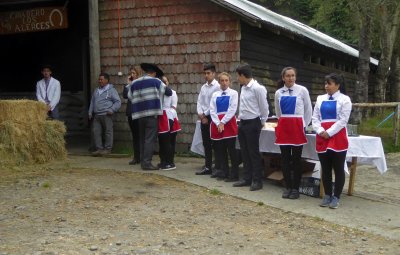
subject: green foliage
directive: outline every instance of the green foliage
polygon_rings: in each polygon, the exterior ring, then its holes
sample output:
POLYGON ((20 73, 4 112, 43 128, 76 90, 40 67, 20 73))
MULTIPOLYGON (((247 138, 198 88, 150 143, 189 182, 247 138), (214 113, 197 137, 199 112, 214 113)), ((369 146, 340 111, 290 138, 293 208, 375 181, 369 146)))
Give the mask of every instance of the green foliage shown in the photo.
POLYGON ((358 44, 358 24, 354 10, 351 9, 348 0, 329 0, 325 1, 317 0, 309 0, 311 7, 316 10, 309 24, 316 29, 328 34, 336 38, 340 39, 349 44, 358 44))
POLYGON ((209 190, 209 193, 212 195, 220 195, 223 193, 217 189, 214 188, 214 189, 209 190))
POLYGON ((383 124, 379 127, 376 126, 387 117, 391 112, 386 110, 383 114, 379 114, 373 117, 369 117, 368 119, 364 119, 358 127, 358 133, 364 135, 378 136, 381 137, 385 153, 400 152, 400 146, 394 146, 393 130, 394 126, 393 119, 389 119, 383 124))
POLYGON ((41 187, 44 188, 50 188, 51 186, 49 182, 45 182, 41 184, 41 187))

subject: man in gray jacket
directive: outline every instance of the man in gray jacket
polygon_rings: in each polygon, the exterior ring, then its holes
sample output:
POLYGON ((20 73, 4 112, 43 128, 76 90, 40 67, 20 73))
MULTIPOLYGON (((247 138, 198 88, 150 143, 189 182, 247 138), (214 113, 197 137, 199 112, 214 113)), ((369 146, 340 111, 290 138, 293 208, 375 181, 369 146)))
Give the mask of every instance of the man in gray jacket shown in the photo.
POLYGON ((117 91, 109 81, 109 75, 106 73, 101 73, 99 76, 99 86, 94 92, 91 99, 88 115, 89 115, 89 120, 93 120, 93 133, 96 150, 92 154, 96 156, 107 154, 110 154, 112 149, 113 143, 113 117, 114 113, 118 111, 121 106, 121 101, 117 91), (103 133, 104 135, 104 146, 103 143, 103 133))

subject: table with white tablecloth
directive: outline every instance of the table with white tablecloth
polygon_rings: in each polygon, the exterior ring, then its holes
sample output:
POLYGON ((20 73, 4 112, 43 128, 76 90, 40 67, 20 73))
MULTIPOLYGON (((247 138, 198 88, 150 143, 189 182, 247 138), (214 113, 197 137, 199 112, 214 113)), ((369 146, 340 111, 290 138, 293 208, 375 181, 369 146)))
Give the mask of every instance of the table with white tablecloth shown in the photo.
MULTIPOLYGON (((380 137, 365 136, 362 135, 358 136, 352 136, 348 137, 349 141, 349 148, 347 152, 347 161, 352 163, 349 171, 350 177, 348 194, 352 195, 354 188, 355 176, 357 164, 361 164, 374 165, 381 174, 387 171, 387 166, 381 139, 380 137)), ((271 128, 262 128, 260 136, 260 152, 275 153, 280 153, 280 149, 278 145, 275 145, 275 131, 271 128)), ((303 146, 303 150, 302 157, 307 159, 318 160, 318 156, 315 150, 315 146, 316 134, 307 134, 308 143, 303 146)), ((192 144, 191 147, 191 151, 204 156, 204 149, 202 145, 202 141, 200 127, 200 123, 197 122, 192 144)))

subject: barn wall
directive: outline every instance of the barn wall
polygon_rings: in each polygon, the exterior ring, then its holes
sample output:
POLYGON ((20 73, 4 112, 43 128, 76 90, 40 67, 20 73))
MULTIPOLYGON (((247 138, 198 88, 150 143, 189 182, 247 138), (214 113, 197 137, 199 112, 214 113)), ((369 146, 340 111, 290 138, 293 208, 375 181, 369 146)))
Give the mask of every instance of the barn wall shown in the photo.
MULTIPOLYGON (((178 144, 181 150, 187 150, 191 142, 195 126, 197 96, 204 79, 202 67, 203 63, 211 62, 216 64, 218 72, 223 71, 233 72, 239 62, 240 52, 240 25, 237 18, 220 7, 207 1, 195 0, 124 0, 120 0, 121 48, 121 58, 122 68, 119 67, 118 30, 118 1, 110 0, 99 1, 101 65, 103 71, 108 72, 111 76, 111 81, 121 93, 126 81, 126 76, 129 66, 143 62, 149 62, 158 64, 169 78, 172 88, 176 90, 179 98, 178 109, 178 115, 182 124, 182 130, 178 136, 178 144), (124 72, 122 77, 116 76, 119 71, 124 72)), ((117 115, 115 127, 115 142, 129 142, 131 138, 125 115, 125 103, 117 115)))
POLYGON ((252 65, 254 70, 254 75, 258 81, 267 87, 269 98, 272 105, 276 89, 276 83, 280 78, 280 74, 283 67, 290 66, 295 67, 298 71, 296 83, 306 86, 309 90, 313 103, 318 95, 325 93, 324 86, 324 76, 332 72, 344 74, 346 83, 347 93, 352 97, 356 78, 357 59, 315 44, 304 39, 291 39, 282 32, 279 34, 271 29, 262 29, 242 23, 241 28, 242 39, 241 42, 241 60, 252 65))

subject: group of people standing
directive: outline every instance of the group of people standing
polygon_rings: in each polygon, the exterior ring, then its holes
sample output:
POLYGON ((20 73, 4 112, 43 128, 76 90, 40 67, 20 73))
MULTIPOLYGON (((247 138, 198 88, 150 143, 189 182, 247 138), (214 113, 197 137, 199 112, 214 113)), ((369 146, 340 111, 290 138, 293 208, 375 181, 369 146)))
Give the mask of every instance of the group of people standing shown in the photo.
MULTIPOLYGON (((241 86, 239 98, 238 92, 230 88, 231 77, 228 73, 222 72, 216 77, 215 65, 205 64, 204 71, 206 82, 201 88, 197 103, 197 112, 201 125, 201 130, 205 156, 205 166, 195 175, 206 175, 233 183, 234 187, 250 186, 250 191, 260 190, 263 186, 262 179, 262 163, 259 148, 259 138, 261 130, 268 118, 269 110, 266 88, 253 79, 252 70, 249 64, 243 64, 236 68, 237 78, 241 86), (243 166, 243 176, 239 180, 238 157, 236 149, 236 137, 238 138, 243 166), (215 159, 212 167, 213 150, 215 159), (230 168, 228 162, 228 154, 231 162, 230 168), (235 116, 238 108, 238 120, 235 116)), ((297 70, 292 67, 285 67, 281 73, 281 79, 276 90, 274 103, 276 115, 278 122, 275 131, 276 137, 275 144, 279 145, 281 152, 282 169, 286 188, 281 197, 287 199, 298 199, 300 195, 299 190, 302 173, 301 158, 303 145, 307 143, 305 129, 311 123, 316 135, 316 148, 322 169, 322 182, 324 186, 325 194, 320 206, 334 209, 338 207, 345 180, 344 169, 348 143, 346 127, 351 111, 351 100, 345 93, 344 81, 342 76, 333 73, 325 76, 325 86, 326 94, 318 96, 315 106, 313 111, 309 92, 305 87, 296 83, 297 70), (332 168, 335 174, 334 190, 332 180, 332 168)))
MULTIPOLYGON (((215 65, 206 63, 203 69, 206 82, 201 88, 197 102, 197 113, 200 123, 205 156, 205 166, 195 175, 207 175, 228 182, 233 182, 234 187, 249 186, 250 192, 262 189, 263 166, 259 148, 259 138, 262 128, 269 117, 269 107, 267 97, 267 90, 254 79, 250 65, 244 63, 235 69, 240 86, 240 97, 237 91, 231 88, 232 77, 227 72, 222 72, 217 75, 215 65), (243 163, 242 178, 239 178, 239 157, 243 163), (238 139, 240 151, 235 148, 238 139)), ((311 123, 316 136, 316 147, 322 170, 322 182, 324 186, 325 194, 320 206, 334 208, 338 207, 345 180, 344 170, 348 143, 346 126, 350 116, 352 105, 350 98, 346 95, 343 77, 333 73, 325 76, 325 86, 326 94, 318 96, 313 111, 309 92, 305 87, 296 83, 297 71, 292 67, 285 67, 282 71, 274 101, 275 111, 278 122, 275 131, 276 137, 275 144, 280 145, 282 166, 286 188, 281 197, 287 199, 298 199, 300 195, 299 190, 302 173, 301 160, 303 145, 307 143, 305 129, 311 123), (335 183, 332 182, 332 168, 335 175, 335 183)), ((153 64, 143 63, 139 66, 132 67, 122 96, 128 99, 126 113, 133 140, 133 159, 128 163, 132 165, 139 164, 143 170, 171 170, 176 168, 174 160, 176 136, 180 128, 176 110, 178 101, 177 93, 170 88, 168 80, 161 69, 153 64), (156 167, 151 163, 157 138, 159 143, 160 162, 156 167)), ((93 155, 110 154, 113 142, 113 116, 122 105, 117 91, 109 81, 109 75, 102 72, 99 76, 99 86, 93 93, 89 109, 89 119, 93 119, 93 133, 96 150, 93 155)), ((49 117, 58 118, 57 104, 59 99, 59 82, 51 77, 51 69, 46 66, 42 68, 43 79, 37 83, 37 98, 48 105, 49 117)))

